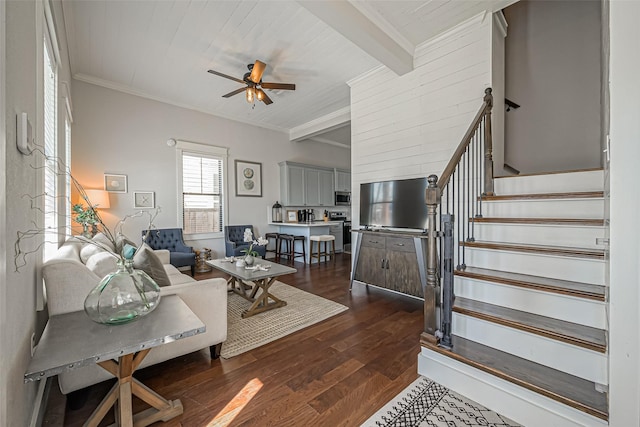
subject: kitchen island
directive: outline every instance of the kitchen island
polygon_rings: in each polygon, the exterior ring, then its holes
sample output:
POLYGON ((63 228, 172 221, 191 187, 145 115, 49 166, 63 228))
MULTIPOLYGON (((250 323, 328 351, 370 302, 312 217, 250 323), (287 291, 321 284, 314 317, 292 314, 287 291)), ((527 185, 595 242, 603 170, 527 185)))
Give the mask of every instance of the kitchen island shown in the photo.
MULTIPOLYGON (((330 235, 330 227, 338 225, 342 226, 342 221, 313 221, 311 222, 292 223, 287 222, 283 223, 278 223, 270 222, 268 225, 278 227, 278 233, 285 234, 289 234, 299 236, 305 236, 304 246, 305 244, 306 263, 310 263, 310 242, 309 237, 315 235, 330 235)), ((296 250, 302 252, 302 247, 298 246, 297 245, 296 250)), ((295 242, 298 244, 302 244, 302 242, 295 242)), ((318 262, 315 258, 314 262, 318 262)))

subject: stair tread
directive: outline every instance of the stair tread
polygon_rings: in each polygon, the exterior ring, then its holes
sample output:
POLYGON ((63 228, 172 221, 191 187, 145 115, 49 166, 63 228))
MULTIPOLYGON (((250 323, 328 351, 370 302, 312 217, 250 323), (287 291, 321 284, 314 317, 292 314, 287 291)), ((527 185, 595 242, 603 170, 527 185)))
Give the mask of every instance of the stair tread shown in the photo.
POLYGON ((468 267, 464 270, 457 270, 453 273, 457 276, 473 278, 505 284, 529 288, 579 297, 601 301, 605 301, 605 286, 564 280, 524 274, 495 270, 473 267, 468 267))
POLYGON ((494 179, 513 178, 517 178, 539 176, 556 175, 565 174, 572 174, 586 172, 594 172, 603 171, 603 167, 598 167, 596 168, 587 168, 570 170, 552 171, 541 172, 521 174, 516 176, 512 175, 499 176, 495 176, 494 179))
POLYGON ((507 243, 501 242, 475 241, 471 242, 460 242, 460 245, 473 248, 478 248, 524 252, 563 256, 599 259, 604 259, 605 253, 604 249, 592 249, 569 247, 540 245, 507 243))
POLYGON ((573 199, 596 198, 604 198, 604 191, 588 191, 586 192, 569 192, 547 193, 523 194, 501 195, 485 195, 481 196, 482 201, 491 201, 514 200, 526 200, 531 199, 535 200, 537 199, 541 200, 548 199, 573 199))
POLYGON ((469 221, 480 223, 493 223, 538 224, 561 225, 595 226, 604 226, 604 219, 568 218, 519 218, 497 217, 477 217, 475 218, 470 218, 469 221))
POLYGON ((606 339, 604 330, 565 321, 496 305, 460 297, 455 297, 453 311, 532 333, 603 353, 606 351, 606 339))
POLYGON ((604 420, 608 420, 607 394, 596 392, 594 383, 566 373, 460 337, 452 335, 453 348, 448 350, 423 341, 422 346, 462 362, 550 398, 604 420))

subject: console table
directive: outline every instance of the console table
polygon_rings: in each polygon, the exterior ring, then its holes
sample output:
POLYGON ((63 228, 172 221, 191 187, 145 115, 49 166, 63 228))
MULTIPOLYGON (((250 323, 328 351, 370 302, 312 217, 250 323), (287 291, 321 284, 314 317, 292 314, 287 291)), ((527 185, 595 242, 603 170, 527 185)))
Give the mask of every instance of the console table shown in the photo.
POLYGON ((355 281, 422 299, 424 298, 423 290, 426 285, 426 234, 418 233, 382 231, 357 230, 353 253, 355 261, 351 277, 350 289, 355 281))
POLYGON ((103 325, 94 322, 82 311, 53 316, 49 319, 24 378, 25 383, 43 379, 60 373, 96 363, 116 377, 117 382, 87 420, 84 426, 97 426, 112 406, 116 406, 116 426, 146 426, 161 420, 166 421, 183 413, 182 403, 178 399, 171 401, 165 399, 131 376, 152 348, 170 342, 205 332, 205 325, 178 296, 163 296, 159 305, 153 312, 138 320, 124 325, 103 325), (151 405, 150 409, 140 412, 134 416, 132 412, 132 394, 151 405))

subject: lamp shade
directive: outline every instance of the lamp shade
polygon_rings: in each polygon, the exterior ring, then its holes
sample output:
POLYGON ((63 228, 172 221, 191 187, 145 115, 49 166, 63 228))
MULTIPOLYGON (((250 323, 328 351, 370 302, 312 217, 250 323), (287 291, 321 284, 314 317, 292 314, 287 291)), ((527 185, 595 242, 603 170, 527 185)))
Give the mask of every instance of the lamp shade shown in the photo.
POLYGON ((111 208, 110 207, 109 193, 105 190, 93 189, 88 189, 84 191, 92 207, 96 208, 105 209, 111 208))

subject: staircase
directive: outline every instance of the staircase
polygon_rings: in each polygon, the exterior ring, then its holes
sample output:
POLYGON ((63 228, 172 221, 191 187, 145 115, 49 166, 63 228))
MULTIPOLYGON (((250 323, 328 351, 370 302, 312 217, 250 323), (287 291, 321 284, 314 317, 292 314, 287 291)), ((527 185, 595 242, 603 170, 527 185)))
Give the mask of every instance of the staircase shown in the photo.
POLYGON ((607 328, 607 292, 605 277, 605 249, 595 240, 605 238, 603 183, 602 169, 575 172, 495 178, 495 196, 483 196, 483 218, 471 218, 475 228, 474 239, 458 242, 465 250, 465 269, 454 271, 454 301, 452 309, 452 349, 444 349, 431 341, 423 340, 419 363, 420 373, 526 426, 602 426, 608 424, 607 385, 608 381, 607 328))

